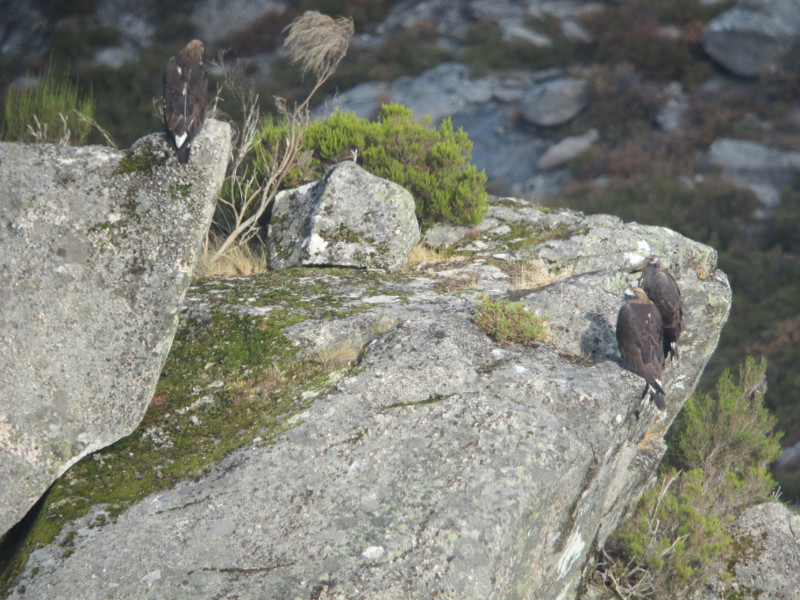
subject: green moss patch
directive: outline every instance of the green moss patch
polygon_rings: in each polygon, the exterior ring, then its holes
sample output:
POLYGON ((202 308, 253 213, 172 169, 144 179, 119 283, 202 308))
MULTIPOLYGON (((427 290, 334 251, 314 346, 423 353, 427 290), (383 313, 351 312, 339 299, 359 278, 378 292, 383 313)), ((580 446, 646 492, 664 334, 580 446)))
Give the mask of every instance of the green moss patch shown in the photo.
POLYGON ((146 152, 139 154, 129 153, 121 159, 119 164, 114 173, 121 174, 143 171, 149 171, 154 167, 162 163, 164 159, 156 156, 151 152, 146 152))
MULTIPOLYGON (((299 351, 282 333, 284 328, 310 318, 330 318, 356 310, 340 305, 334 288, 337 278, 364 276, 347 269, 291 269, 252 278, 201 281, 189 293, 192 303, 203 307, 184 314, 149 408, 136 432, 78 462, 48 490, 22 531, 18 529, 0 541, 0 596, 22 570, 31 552, 55 540, 66 524, 94 510, 98 512, 91 526, 101 527, 121 513, 126 507, 145 496, 201 474, 230 451, 253 442, 267 443, 290 426, 290 417, 307 408, 313 397, 334 386, 337 380, 320 361, 298 358, 299 351)), ((75 533, 70 531, 60 543, 66 553, 72 553, 75 533)), ((368 284, 381 294, 385 285, 378 276, 368 284)))

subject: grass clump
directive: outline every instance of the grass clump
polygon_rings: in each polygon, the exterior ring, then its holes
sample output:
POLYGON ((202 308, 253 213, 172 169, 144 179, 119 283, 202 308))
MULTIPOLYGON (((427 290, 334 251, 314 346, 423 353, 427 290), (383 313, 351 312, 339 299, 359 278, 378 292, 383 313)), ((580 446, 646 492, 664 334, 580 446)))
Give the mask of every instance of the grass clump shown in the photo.
POLYGON ((491 338, 500 343, 534 344, 547 338, 546 317, 537 315, 529 310, 524 301, 512 302, 504 299, 494 300, 484 295, 481 300, 480 308, 474 318, 477 325, 488 334, 491 338))
POLYGON ((620 598, 644 598, 663 599, 689 596, 702 585, 713 582, 724 586, 728 580, 736 542, 726 528, 745 507, 772 499, 776 484, 769 473, 769 465, 780 453, 780 433, 773 433, 775 420, 764 407, 766 361, 756 362, 751 356, 740 367, 737 383, 726 370, 718 380, 716 398, 704 393, 693 396, 684 408, 681 421, 671 435, 670 448, 656 485, 640 499, 632 516, 623 523, 607 544, 599 567, 605 584, 611 586, 620 598))
MULTIPOLYGON (((417 218, 424 228, 436 222, 449 222, 457 224, 478 224, 487 211, 485 184, 487 175, 471 164, 472 145, 463 129, 455 130, 450 119, 445 119, 437 129, 432 128, 430 118, 414 119, 412 110, 397 104, 386 104, 382 108, 377 121, 371 122, 352 113, 336 112, 325 120, 309 124, 303 141, 312 158, 304 164, 300 164, 284 179, 287 186, 292 187, 318 179, 330 165, 355 156, 364 169, 379 177, 391 180, 408 189, 415 198, 417 218)), ((283 127, 272 124, 263 130, 262 137, 278 141, 286 134, 283 127)))
POLYGON ((209 260, 219 245, 219 241, 211 242, 211 247, 207 253, 201 253, 198 258, 194 273, 195 277, 202 278, 249 276, 264 272, 267 268, 267 253, 264 246, 253 242, 247 244, 234 246, 227 252, 214 261, 209 260))
POLYGON ((51 61, 35 87, 13 87, 8 90, 5 103, 2 136, 4 140, 68 145, 72 143, 79 145, 83 143, 91 130, 94 111, 94 100, 91 92, 85 95, 80 95, 77 83, 71 79, 68 69, 57 69, 51 61))

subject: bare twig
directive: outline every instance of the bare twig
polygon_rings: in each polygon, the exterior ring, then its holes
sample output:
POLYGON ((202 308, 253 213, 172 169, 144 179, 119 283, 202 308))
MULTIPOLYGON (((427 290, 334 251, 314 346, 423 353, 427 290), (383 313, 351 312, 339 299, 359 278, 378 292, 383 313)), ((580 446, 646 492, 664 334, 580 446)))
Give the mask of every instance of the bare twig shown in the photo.
POLYGON ((81 112, 75 109, 75 113, 78 119, 89 124, 93 127, 103 136, 106 141, 106 144, 110 147, 116 149, 117 147, 113 139, 107 130, 106 130, 97 123, 97 121, 81 112))
MULTIPOLYGON (((275 98, 278 112, 288 125, 288 136, 283 140, 276 140, 273 147, 266 147, 265 141, 259 138, 261 123, 258 97, 250 88, 247 92, 241 82, 242 71, 235 69, 226 71, 227 84, 241 104, 244 118, 233 147, 229 170, 230 199, 221 198, 220 203, 227 208, 227 215, 231 222, 222 224, 229 232, 212 256, 211 261, 217 260, 233 246, 245 244, 258 234, 258 223, 274 199, 284 179, 296 164, 303 152, 303 136, 310 120, 309 104, 314 94, 333 73, 345 54, 353 31, 352 19, 333 19, 313 11, 307 11, 290 25, 285 45, 290 59, 301 66, 302 73, 314 72, 316 83, 303 101, 289 111, 283 98, 275 98)), ((219 101, 219 92, 213 104, 216 111, 219 101)), ((224 56, 220 55, 219 60, 222 65, 224 56)), ((206 239, 206 253, 210 249, 206 239)))

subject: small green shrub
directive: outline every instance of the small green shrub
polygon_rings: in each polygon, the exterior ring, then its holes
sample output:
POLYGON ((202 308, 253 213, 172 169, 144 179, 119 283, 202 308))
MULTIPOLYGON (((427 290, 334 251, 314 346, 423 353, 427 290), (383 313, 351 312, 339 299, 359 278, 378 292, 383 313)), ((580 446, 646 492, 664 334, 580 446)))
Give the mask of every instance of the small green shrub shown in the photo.
POLYGON ((728 562, 734 541, 726 528, 740 510, 751 504, 768 500, 776 486, 768 471, 769 465, 780 453, 780 434, 773 433, 775 421, 763 405, 766 361, 757 362, 749 356, 740 367, 737 383, 726 370, 718 380, 716 397, 698 393, 688 401, 682 412, 682 421, 670 436, 670 446, 664 467, 656 485, 642 496, 632 516, 621 525, 605 546, 605 560, 600 566, 605 581, 623 598, 685 598, 699 586, 712 580, 724 584, 728 578, 728 562))
POLYGON ((733 540, 724 527, 731 517, 727 515, 719 516, 714 510, 712 497, 704 488, 704 472, 700 469, 678 473, 673 469, 661 475, 657 484, 640 499, 634 515, 619 528, 608 544, 613 561, 605 566, 607 579, 622 597, 639 598, 685 598, 700 585, 717 577, 725 579, 728 558, 733 540))
POLYGON ((79 145, 85 140, 92 127, 91 122, 79 118, 77 111, 91 119, 94 112, 94 102, 91 92, 87 95, 79 96, 77 83, 71 80, 68 69, 56 69, 51 61, 36 87, 10 88, 6 97, 2 138, 6 140, 31 141, 66 144, 71 141, 79 145))
MULTIPOLYGON (((326 119, 309 124, 303 139, 304 147, 313 153, 308 162, 301 161, 285 180, 286 187, 293 187, 319 178, 330 165, 358 154, 358 160, 364 169, 379 177, 391 180, 407 188, 415 199, 417 217, 424 229, 436 221, 470 225, 479 223, 487 210, 485 185, 487 176, 471 164, 471 143, 462 128, 455 132, 450 119, 445 119, 438 129, 432 129, 429 117, 416 121, 410 109, 396 104, 383 105, 377 121, 372 123, 351 113, 336 112, 326 119)), ((269 146, 286 134, 286 129, 273 123, 265 127, 261 135, 264 145, 269 146)))
POLYGON ((671 439, 669 459, 674 465, 687 469, 702 469, 705 473, 705 489, 714 490, 716 511, 721 515, 768 499, 777 485, 769 473, 769 466, 781 453, 780 441, 782 433, 773 433, 776 421, 764 405, 763 399, 766 388, 766 358, 757 363, 751 356, 740 366, 738 383, 734 381, 729 371, 724 371, 718 381, 716 398, 706 394, 693 395, 683 408, 682 419, 671 439))
POLYGON ((511 302, 505 299, 493 300, 487 296, 483 296, 479 310, 474 317, 475 323, 493 339, 500 343, 509 343, 532 344, 547 339, 547 329, 545 323, 548 317, 538 316, 529 310, 524 302, 511 302))

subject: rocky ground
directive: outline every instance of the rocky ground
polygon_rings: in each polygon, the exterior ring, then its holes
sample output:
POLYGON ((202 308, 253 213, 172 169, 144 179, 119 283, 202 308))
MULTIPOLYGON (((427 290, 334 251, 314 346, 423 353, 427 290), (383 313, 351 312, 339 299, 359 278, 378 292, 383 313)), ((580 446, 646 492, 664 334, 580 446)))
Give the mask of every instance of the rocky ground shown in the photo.
POLYGON ((450 260, 423 259, 394 276, 380 271, 298 268, 253 277, 199 282, 190 289, 176 342, 147 418, 135 436, 71 471, 40 518, 45 520, 79 501, 109 493, 92 488, 109 473, 130 481, 128 510, 93 500, 86 515, 68 522, 56 540, 34 551, 12 597, 84 598, 185 597, 295 598, 515 597, 560 598, 575 595, 585 562, 648 480, 665 448, 661 437, 700 378, 730 308, 730 290, 712 249, 660 228, 623 223, 615 217, 544 211, 525 202, 496 198, 477 233, 443 225, 430 233, 450 245, 450 260), (667 370, 668 409, 664 414, 641 396, 642 380, 621 367, 613 327, 625 288, 636 278, 644 256, 652 251, 668 260, 683 290, 692 324, 684 336, 681 366, 667 370), (495 343, 473 321, 483 296, 521 301, 531 312, 547 318, 547 340, 532 345, 495 343), (197 465, 199 475, 170 486, 172 472, 180 463, 197 465), (202 459, 231 444, 240 448, 204 469, 202 459))

